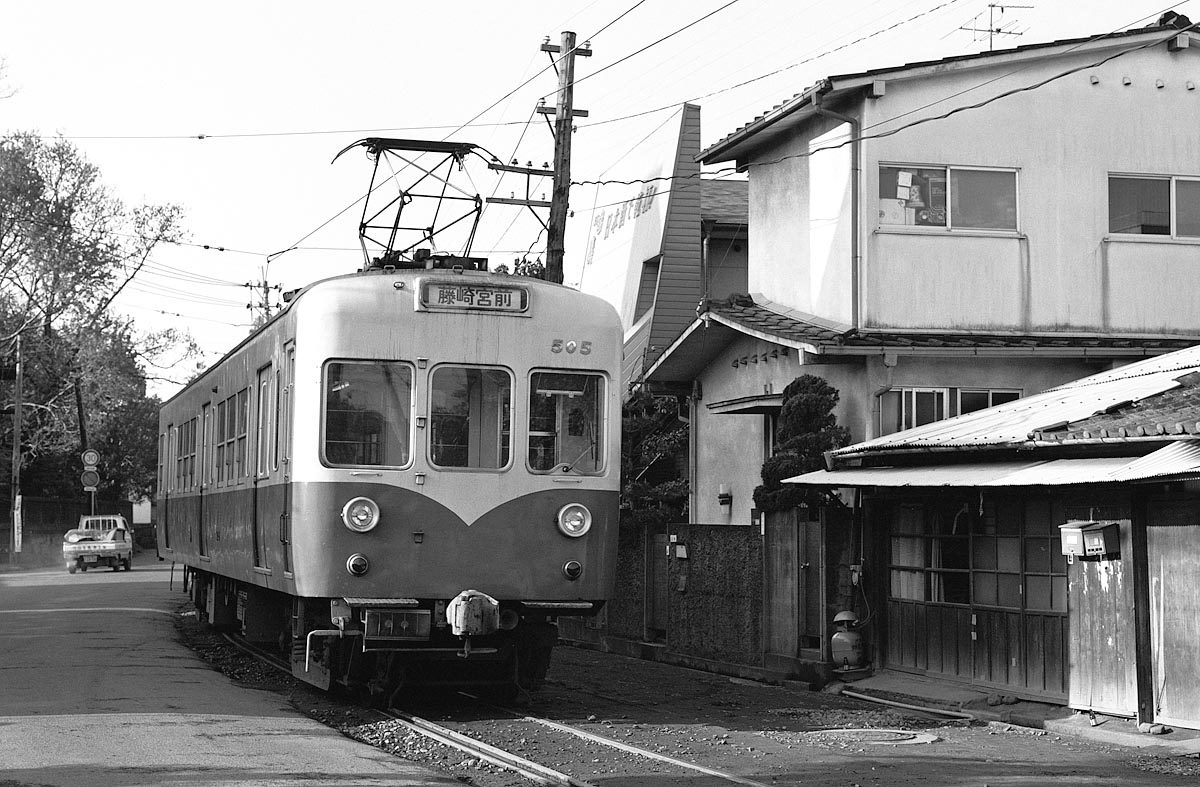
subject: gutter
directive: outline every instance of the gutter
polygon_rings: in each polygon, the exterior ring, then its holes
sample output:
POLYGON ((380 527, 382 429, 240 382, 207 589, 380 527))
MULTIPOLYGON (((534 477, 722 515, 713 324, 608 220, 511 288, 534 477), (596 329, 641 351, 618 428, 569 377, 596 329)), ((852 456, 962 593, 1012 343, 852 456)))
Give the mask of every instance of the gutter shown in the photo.
POLYGON ((854 329, 861 328, 860 311, 861 225, 861 181, 862 177, 861 124, 859 119, 826 108, 824 104, 824 95, 833 89, 832 83, 827 79, 822 81, 812 96, 812 106, 816 114, 849 124, 851 131, 851 154, 852 158, 851 253, 852 260, 851 279, 851 323, 854 329))

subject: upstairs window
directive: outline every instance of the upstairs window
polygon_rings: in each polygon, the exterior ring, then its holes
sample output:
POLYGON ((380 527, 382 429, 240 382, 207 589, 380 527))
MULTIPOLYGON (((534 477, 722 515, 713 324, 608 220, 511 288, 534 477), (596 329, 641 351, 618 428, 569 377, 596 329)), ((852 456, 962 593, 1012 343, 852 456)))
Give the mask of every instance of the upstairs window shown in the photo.
POLYGON ((1188 179, 1176 177, 1151 177, 1109 176, 1109 232, 1116 234, 1158 235, 1180 237, 1200 237, 1200 179, 1188 179))
POLYGON ((906 166, 884 165, 879 170, 879 222, 881 226, 918 226, 954 229, 1015 231, 1017 227, 1017 187, 1015 170, 983 169, 933 165, 906 166))

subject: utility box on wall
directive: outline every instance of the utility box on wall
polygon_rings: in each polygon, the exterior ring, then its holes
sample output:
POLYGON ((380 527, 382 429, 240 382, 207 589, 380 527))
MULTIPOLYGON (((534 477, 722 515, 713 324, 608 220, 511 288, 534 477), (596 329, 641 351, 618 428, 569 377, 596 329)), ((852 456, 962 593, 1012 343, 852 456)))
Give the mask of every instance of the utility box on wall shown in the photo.
POLYGON ((1060 525, 1061 550, 1063 555, 1085 557, 1100 557, 1105 555, 1118 554, 1120 550, 1120 537, 1118 524, 1114 522, 1080 521, 1073 521, 1060 525))

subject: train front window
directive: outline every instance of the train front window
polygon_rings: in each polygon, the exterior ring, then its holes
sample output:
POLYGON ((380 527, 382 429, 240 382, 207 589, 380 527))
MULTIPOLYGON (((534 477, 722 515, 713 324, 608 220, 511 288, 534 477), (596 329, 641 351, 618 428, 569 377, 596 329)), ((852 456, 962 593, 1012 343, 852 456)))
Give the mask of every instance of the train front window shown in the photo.
POLYGON ((339 466, 406 466, 410 459, 410 434, 412 387, 412 371, 408 365, 397 362, 365 361, 327 363, 325 371, 323 441, 324 459, 327 464, 339 466))
POLYGON ((599 473, 604 463, 603 425, 604 381, 601 375, 569 372, 536 372, 531 375, 528 434, 529 439, 527 461, 530 470, 537 472, 554 472, 599 473))
POLYGON ((512 380, 507 371, 492 368, 444 366, 435 369, 431 377, 430 460, 433 465, 448 468, 468 468, 497 469, 505 467, 509 461, 510 447, 512 380))

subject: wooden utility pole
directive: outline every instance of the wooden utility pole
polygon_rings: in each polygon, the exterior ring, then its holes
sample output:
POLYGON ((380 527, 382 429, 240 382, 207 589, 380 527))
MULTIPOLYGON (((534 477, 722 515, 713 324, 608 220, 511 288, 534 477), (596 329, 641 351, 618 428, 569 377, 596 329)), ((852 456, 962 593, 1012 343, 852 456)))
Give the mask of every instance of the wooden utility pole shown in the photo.
POLYGON ((23 370, 20 333, 16 338, 15 354, 16 358, 14 388, 12 465, 11 472, 11 518, 12 526, 9 552, 10 564, 17 565, 17 555, 21 547, 19 532, 21 525, 20 494, 20 476, 22 429, 23 391, 23 370))
POLYGON ((546 266, 543 278, 556 283, 562 283, 564 277, 563 268, 565 227, 568 209, 573 118, 577 116, 587 116, 587 111, 573 109, 574 63, 576 56, 591 56, 590 48, 575 46, 575 32, 562 32, 561 44, 557 46, 546 42, 541 45, 541 50, 562 56, 558 59, 559 86, 556 107, 538 107, 539 114, 555 114, 553 178, 549 223, 547 227, 547 251, 546 266))

